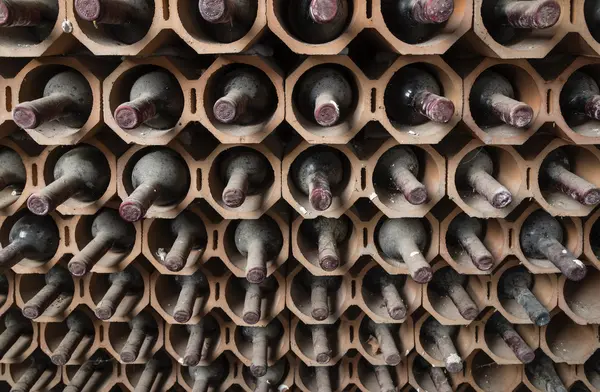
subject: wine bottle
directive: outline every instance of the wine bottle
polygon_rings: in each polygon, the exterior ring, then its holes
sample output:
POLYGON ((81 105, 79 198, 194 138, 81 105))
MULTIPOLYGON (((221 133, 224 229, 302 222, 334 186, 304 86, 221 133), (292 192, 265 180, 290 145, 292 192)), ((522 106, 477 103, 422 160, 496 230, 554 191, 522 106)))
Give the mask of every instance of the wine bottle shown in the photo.
POLYGON ((18 220, 13 225, 9 233, 9 243, 0 250, 0 266, 6 268, 10 268, 24 259, 29 259, 37 261, 45 261, 51 259, 55 254, 58 248, 59 240, 58 228, 52 218, 44 216, 37 216, 30 213, 27 213, 18 220))
POLYGON ((108 371, 112 366, 113 359, 109 357, 106 353, 100 351, 95 354, 82 365, 79 367, 73 377, 71 377, 63 392, 81 392, 88 389, 94 389, 94 383, 102 380, 108 378, 108 371), (94 377, 95 374, 100 374, 100 377, 94 377))
POLYGON ((266 374, 260 377, 256 377, 255 383, 255 392, 287 391, 289 389, 282 389, 280 385, 284 378, 286 370, 286 365, 285 360, 280 360, 272 366, 268 368, 266 374))
POLYGON ((314 371, 314 377, 316 381, 316 390, 320 392, 333 392, 332 384, 330 378, 330 373, 329 369, 332 367, 324 366, 320 366, 316 367, 313 367, 314 371))
POLYGON ((91 227, 91 234, 92 238, 79 253, 74 255, 68 263, 68 270, 75 276, 82 276, 89 272, 98 261, 109 251, 122 254, 124 255, 132 249, 136 238, 136 232, 135 228, 131 223, 121 220, 118 213, 114 210, 106 208, 100 211, 93 219, 91 227))
POLYGON ((252 363, 250 367, 250 371, 253 376, 258 377, 264 376, 267 372, 268 367, 267 362, 267 355, 269 343, 274 340, 281 337, 282 329, 278 321, 274 321, 264 327, 241 327, 242 336, 252 344, 252 363))
POLYGON ((600 188, 571 171, 572 167, 570 158, 564 149, 555 149, 544 160, 540 169, 540 185, 544 184, 554 188, 585 206, 592 206, 600 203, 600 188))
POLYGON ((153 205, 163 206, 175 203, 184 198, 190 186, 190 179, 187 165, 179 155, 172 150, 165 148, 159 148, 144 155, 136 162, 131 173, 131 181, 134 191, 120 204, 119 213, 123 219, 130 222, 138 221, 146 215, 148 209, 153 205))
POLYGON ((474 266, 482 271, 488 271, 492 269, 494 265, 494 258, 483 242, 485 235, 485 229, 483 221, 479 219, 470 217, 464 213, 460 213, 451 222, 447 231, 447 237, 461 247, 469 256, 474 266))
POLYGON ((132 130, 144 125, 156 130, 166 130, 174 127, 182 114, 184 103, 184 98, 176 78, 171 74, 165 71, 153 71, 140 76, 133 84, 129 93, 129 102, 122 103, 114 110, 114 118, 118 126, 125 130, 132 130))
POLYGON ((568 249, 563 246, 564 238, 564 229, 558 220, 543 210, 540 209, 533 212, 524 222, 520 234, 520 244, 523 252, 526 257, 534 259, 547 259, 551 262, 570 280, 578 281, 584 278, 587 271, 586 266, 571 253, 568 249))
MULTIPOLYGON (((516 99, 516 93, 513 84, 501 74, 490 70, 485 70, 477 79, 471 89, 469 97, 469 102, 471 109, 471 114, 478 125, 483 128, 487 128, 506 124, 515 128, 525 128, 532 122, 534 114, 532 109, 528 104, 521 102, 516 99)), ((534 3, 534 1, 527 1, 527 3, 534 3)))
POLYGON ((451 373, 457 373, 462 371, 463 367, 463 362, 457 350, 453 340, 458 332, 458 326, 449 326, 443 325, 433 318, 429 318, 422 326, 422 331, 424 338, 436 345, 443 359, 446 369, 451 373))
POLYGON ((487 200, 492 207, 499 209, 504 208, 512 202, 512 196, 511 192, 494 178, 495 172, 495 165, 489 153, 483 148, 478 148, 468 153, 460 163, 456 171, 456 179, 457 185, 462 185, 472 189, 487 200))
POLYGON ((189 321, 193 315, 196 300, 204 295, 208 290, 208 282, 205 275, 199 270, 192 275, 181 275, 175 276, 175 280, 181 288, 177 301, 173 310, 173 318, 179 323, 185 323, 189 321))
POLYGON ((3 320, 5 328, 0 335, 0 358, 3 358, 13 347, 22 336, 28 335, 32 335, 33 331, 31 323, 19 312, 15 310, 9 310, 4 316, 3 320))
POLYGON ((380 392, 395 392, 398 390, 395 385, 390 373, 389 367, 381 365, 376 365, 372 367, 376 377, 376 378, 380 388, 380 392))
POLYGON ((202 29, 209 37, 218 42, 225 43, 231 43, 239 40, 245 36, 249 32, 253 25, 256 18, 259 3, 255 0, 199 0, 198 4, 199 16, 206 23, 202 23, 202 29))
POLYGON ((428 374, 434 386, 436 392, 452 392, 453 388, 443 368, 433 366, 422 357, 418 355, 414 360, 413 364, 413 368, 412 372, 414 377, 426 377, 428 374))
POLYGON ((10 390, 10 392, 28 392, 33 390, 33 388, 47 369, 56 370, 50 363, 46 355, 45 355, 40 352, 34 352, 29 359, 29 364, 24 372, 22 372, 15 383, 10 390))
POLYGON ((159 352, 159 355, 156 355, 145 364, 144 369, 135 386, 134 392, 148 392, 152 391, 155 383, 161 372, 167 372, 168 376, 168 369, 171 365, 167 360, 161 357, 159 352))
POLYGON ((306 230, 306 234, 312 243, 316 243, 318 252, 317 254, 319 266, 325 271, 333 271, 339 267, 340 263, 340 257, 338 245, 347 239, 351 230, 351 223, 345 215, 337 219, 324 217, 320 216, 312 220, 306 220, 303 226, 306 230))
POLYGON ((432 74, 416 66, 409 65, 401 68, 390 81, 385 91, 384 100, 387 115, 394 122, 407 125, 419 125, 431 121, 437 123, 448 123, 453 117, 455 110, 453 102, 442 95, 442 89, 439 83, 432 74))
POLYGON ((214 337, 218 332, 219 325, 210 317, 203 317, 197 324, 185 325, 189 333, 189 338, 187 343, 182 361, 183 361, 184 366, 197 366, 204 357, 203 353, 206 348, 206 343, 212 341, 211 337, 214 337))
POLYGON ((556 0, 536 0, 532 1, 510 0, 492 0, 483 2, 481 12, 484 25, 487 31, 495 41, 503 45, 510 45, 517 41, 531 31, 547 29, 555 25, 558 21, 561 15, 561 6, 556 0))
POLYGON ((465 288, 468 283, 468 276, 460 275, 450 267, 446 267, 437 271, 434 275, 432 281, 434 289, 438 292, 441 297, 449 297, 456 307, 463 318, 469 320, 475 320, 479 314, 480 310, 475 302, 474 302, 465 288))
POLYGON ((88 82, 81 74, 75 71, 64 71, 53 76, 45 84, 42 97, 31 101, 22 102, 15 107, 12 114, 14 122, 22 129, 34 129, 44 124, 55 121, 61 126, 72 128, 81 128, 87 120, 91 112, 93 95, 88 82))
POLYGON ((206 246, 207 242, 206 228, 201 218, 197 215, 188 211, 182 211, 174 220, 170 221, 170 229, 175 239, 169 251, 164 259, 163 263, 168 270, 173 272, 177 272, 182 270, 188 262, 188 258, 192 250, 197 250, 206 246))
POLYGON ((523 266, 510 269, 502 275, 499 284, 499 293, 501 297, 513 299, 522 307, 531 321, 538 326, 543 326, 548 324, 550 320, 550 316, 549 312, 540 302, 537 297, 533 294, 531 290, 533 286, 533 276, 523 266))
POLYGON ((0 28, 27 27, 39 27, 45 25, 53 24, 56 20, 58 12, 58 4, 51 1, 35 1, 13 0, 0 0, 0 28))
POLYGON ((330 301, 329 297, 337 291, 341 284, 341 278, 332 276, 313 276, 307 271, 303 271, 298 277, 299 281, 307 288, 310 293, 311 316, 316 320, 321 321, 326 320, 332 312, 330 308, 330 301))
POLYGON ((235 231, 234 238, 236 248, 246 259, 246 279, 252 283, 260 283, 266 278, 267 272, 267 263, 277 257, 283 245, 283 237, 280 229, 272 219, 264 216, 255 220, 241 220, 235 231))
POLYGON ((600 88, 595 79, 588 74, 582 71, 575 71, 567 80, 560 93, 560 108, 563 116, 569 125, 573 127, 581 125, 590 120, 600 120, 600 88))
POLYGON ((585 19, 585 26, 596 41, 600 41, 600 9, 598 1, 588 1, 584 3, 583 10, 584 15, 585 19))
POLYGON ((390 366, 396 366, 400 364, 401 360, 401 356, 395 341, 392 332, 393 325, 389 324, 382 324, 376 323, 371 320, 368 320, 367 329, 369 336, 374 336, 377 341, 378 346, 385 363, 390 366))
POLYGON ((523 339, 511 324, 499 313, 495 313, 488 321, 488 325, 492 331, 499 335, 502 339, 514 353, 518 360, 525 364, 529 363, 534 360, 535 354, 533 350, 523 339))
POLYGON ((382 298, 388 314, 393 320, 403 320, 407 315, 407 308, 400 294, 400 288, 404 286, 406 279, 404 276, 394 275, 390 275, 382 268, 378 266, 368 271, 363 281, 363 287, 374 297, 382 298))
POLYGON ((121 349, 119 354, 120 358, 123 363, 131 363, 137 360, 143 345, 151 346, 156 339, 157 339, 158 333, 156 322, 149 313, 143 312, 134 317, 129 323, 130 331, 124 346, 121 349))
POLYGON ((246 290, 242 314, 242 318, 245 323, 253 325, 258 323, 262 317, 262 305, 263 301, 269 293, 275 292, 278 286, 276 279, 272 276, 263 281, 259 284, 251 283, 246 279, 241 279, 241 286, 246 290))
POLYGON ((557 373, 552 360, 545 354, 540 352, 536 356, 535 360, 525 366, 525 373, 533 385, 540 390, 552 392, 566 392, 568 391, 563 382, 557 373))
POLYGON ((227 371, 229 368, 229 364, 225 358, 226 357, 221 357, 207 366, 197 366, 189 367, 188 370, 189 374, 193 380, 193 392, 208 392, 211 386, 218 388, 224 382, 227 375, 227 371))
POLYGON ((287 22, 292 33, 300 40, 310 44, 323 44, 334 40, 340 36, 348 26, 350 9, 347 0, 300 0, 291 2, 287 6, 287 22))
POLYGON ((260 122, 273 110, 275 98, 271 82, 265 74, 260 70, 248 67, 244 67, 235 69, 221 76, 217 82, 215 89, 215 93, 218 98, 213 106, 213 114, 216 120, 224 124, 248 125, 260 122))
POLYGON ((398 39, 409 44, 419 44, 436 38, 436 35, 441 34, 444 27, 444 23, 449 20, 454 10, 454 0, 441 0, 429 1, 421 0, 417 1, 401 0, 383 0, 381 4, 381 11, 387 27, 398 39))
POLYGON ((138 270, 132 267, 129 267, 122 272, 112 273, 108 276, 109 288, 95 308, 94 312, 97 318, 101 320, 108 320, 114 315, 117 309, 127 294, 138 294, 143 290, 144 286, 143 279, 138 270))
POLYGON ((425 203, 428 199, 428 193, 426 187, 417 178, 420 172, 420 164, 418 159, 412 148, 405 146, 398 146, 389 150, 382 155, 377 165, 380 169, 377 174, 377 179, 382 181, 386 187, 395 193, 401 192, 407 201, 413 205, 420 205, 425 203))
POLYGON ((296 86, 297 92, 294 103, 303 117, 321 127, 330 127, 336 125, 341 122, 348 116, 352 106, 354 93, 353 88, 346 74, 339 69, 329 66, 321 66, 309 70, 298 82, 296 86))
POLYGON ((267 175, 267 171, 270 165, 266 158, 259 153, 251 150, 247 151, 234 150, 230 152, 220 164, 220 173, 222 181, 226 185, 222 193, 222 199, 224 204, 230 208, 237 208, 243 205, 247 196, 259 193, 265 182, 267 175))
POLYGON ((295 185, 302 193, 309 197, 309 201, 312 207, 318 211, 326 211, 332 204, 334 192, 340 187, 343 180, 343 166, 340 154, 337 150, 332 150, 328 148, 311 151, 309 153, 302 155, 293 162, 292 167, 292 178, 295 185))
POLYGON ((329 336, 331 332, 327 325, 320 324, 318 325, 312 325, 308 326, 311 335, 312 341, 312 346, 315 358, 318 363, 323 364, 328 364, 331 360, 332 354, 332 350, 329 341, 330 340, 329 336))
POLYGON ((71 358, 73 354, 85 337, 93 338, 94 334, 94 326, 90 319, 82 312, 78 311, 75 311, 70 314, 66 320, 68 331, 52 354, 51 359, 52 363, 58 366, 64 366, 71 358))
POLYGON ((423 224, 419 218, 398 218, 396 219, 386 219, 379 229, 377 236, 378 245, 386 256, 397 261, 405 263, 413 280, 418 283, 426 283, 430 281, 433 275, 432 269, 423 254, 428 243, 428 235, 423 224))
POLYGON ((71 198, 84 202, 91 202, 99 199, 106 190, 110 182, 111 172, 107 160, 101 151, 92 145, 82 145, 74 148, 61 155, 54 167, 53 172, 54 180, 39 191, 32 193, 27 200, 27 206, 29 210, 37 215, 45 215, 53 211, 60 205, 71 198))
POLYGON ((6 208, 17 200, 21 195, 27 179, 27 173, 23 161, 17 152, 9 148, 0 148, 0 191, 8 188, 13 190, 0 200, 0 208, 6 208))
POLYGON ((57 264, 49 270, 44 276, 45 284, 35 295, 24 304, 22 312, 25 317, 31 319, 35 319, 39 317, 56 301, 60 299, 59 303, 65 301, 70 297, 72 298, 74 294, 74 282, 67 270, 57 264))

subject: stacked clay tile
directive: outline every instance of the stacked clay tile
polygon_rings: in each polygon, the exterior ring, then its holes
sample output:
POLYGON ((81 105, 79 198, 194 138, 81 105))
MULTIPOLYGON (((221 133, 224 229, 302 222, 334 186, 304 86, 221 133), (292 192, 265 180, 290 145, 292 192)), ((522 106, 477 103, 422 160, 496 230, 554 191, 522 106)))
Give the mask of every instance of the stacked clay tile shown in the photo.
POLYGON ((414 0, 26 0, 0 0, 0 391, 136 391, 378 392, 523 391, 600 391, 600 169, 600 3, 592 0, 414 0))

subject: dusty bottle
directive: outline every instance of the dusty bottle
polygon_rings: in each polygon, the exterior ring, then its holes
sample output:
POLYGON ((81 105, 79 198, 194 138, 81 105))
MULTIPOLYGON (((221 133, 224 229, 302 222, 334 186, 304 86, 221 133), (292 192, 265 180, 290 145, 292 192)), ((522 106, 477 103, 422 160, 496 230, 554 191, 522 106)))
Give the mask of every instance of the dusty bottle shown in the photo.
POLYGON ((196 324, 187 325, 186 327, 189 333, 189 337, 183 358, 183 364, 186 366, 197 366, 203 357, 203 352, 207 342, 210 341, 210 337, 215 335, 218 331, 219 325, 210 317, 204 317, 196 324))
POLYGON ((444 26, 444 22, 448 21, 454 10, 454 0, 419 1, 401 0, 383 0, 381 6, 384 19, 388 28, 396 37, 405 42, 411 44, 418 44, 435 38, 436 35, 440 33, 444 26))
POLYGON ((188 258, 193 250, 197 250, 206 246, 207 240, 206 230, 203 220, 197 215, 188 211, 184 211, 171 221, 170 228, 175 239, 169 251, 165 257, 163 263, 169 271, 177 272, 182 270, 188 262, 188 258))
POLYGON ((275 339, 281 336, 281 326, 277 320, 264 327, 241 327, 242 336, 248 341, 252 343, 252 363, 250 367, 250 371, 253 376, 258 377, 264 376, 267 372, 268 367, 267 362, 268 345, 275 339))
POLYGON ((534 360, 535 354, 533 350, 523 339, 511 324, 499 313, 494 313, 494 315, 489 319, 487 324, 491 330, 498 334, 513 352, 518 359, 520 361, 525 364, 529 363, 534 360))
POLYGON ((379 229, 377 236, 378 245, 386 256, 399 262, 402 261, 407 265, 411 277, 418 283, 426 283, 430 281, 433 275, 432 269, 423 254, 429 241, 424 225, 419 218, 399 218, 397 219, 386 219, 379 229))
POLYGON ((543 326, 548 324, 550 320, 550 316, 549 312, 540 302, 537 297, 533 294, 531 290, 533 286, 533 276, 523 267, 517 267, 509 270, 503 274, 499 283, 500 296, 506 298, 512 298, 524 309, 527 315, 533 323, 539 326, 543 326))
MULTIPOLYGON (((515 128, 525 128, 530 124, 534 117, 533 109, 527 104, 516 100, 516 93, 513 84, 506 78, 500 74, 490 70, 486 70, 478 77, 473 86, 470 93, 469 100, 472 116, 479 126, 483 128, 492 127, 506 124, 515 128)), ((520 3, 535 3, 535 1, 520 1, 520 3)))
POLYGON ((70 379, 67 385, 66 379, 65 381, 66 386, 63 392, 81 392, 88 389, 88 385, 90 385, 89 389, 93 389, 95 383, 99 383, 108 376, 107 374, 112 366, 113 359, 103 352, 96 353, 82 365, 78 369, 76 373, 70 379))
POLYGON ((67 297, 72 297, 74 292, 74 282, 68 271, 57 264, 49 270, 44 276, 46 284, 29 300, 24 305, 22 312, 25 317, 31 319, 35 319, 41 316, 54 302, 60 298, 67 301, 67 297))
POLYGON ((307 271, 302 271, 304 272, 298 275, 298 280, 307 290, 310 297, 310 312, 313 319, 320 321, 327 319, 332 312, 330 308, 330 296, 334 294, 339 288, 341 284, 341 278, 333 276, 313 276, 307 271))
POLYGON ((209 37, 218 42, 225 43, 229 43, 237 41, 245 36, 253 26, 257 13, 258 2, 255 0, 199 0, 198 5, 200 16, 206 23, 202 24, 202 29, 209 37))
POLYGON ((195 304, 198 299, 205 295, 208 290, 208 283, 206 278, 202 271, 198 270, 192 275, 179 275, 174 278, 177 283, 181 288, 176 304, 173 310, 173 318, 180 323, 185 323, 189 321, 193 315, 195 304))
POLYGON ((378 365, 373 366, 373 371, 376 377, 376 379, 380 389, 378 390, 381 392, 395 392, 399 389, 395 385, 394 381, 390 373, 390 369, 388 366, 378 365))
POLYGON ((0 208, 4 208, 7 207, 16 201, 21 195, 27 179, 27 175, 25 167, 21 158, 17 152, 9 148, 0 148, 0 191, 8 188, 13 190, 0 200, 0 208))
POLYGON ((561 113, 569 125, 574 126, 580 125, 590 120, 600 120, 600 88, 595 79, 588 74, 582 71, 575 71, 568 79, 562 89, 560 95, 560 103, 561 113))
POLYGON ((0 250, 0 266, 6 268, 10 268, 24 259, 29 259, 39 261, 46 261, 53 257, 57 250, 59 242, 59 235, 57 227, 52 218, 43 216, 37 216, 30 213, 25 213, 12 227, 9 234, 9 243, 0 250))
POLYGON ((307 330, 307 335, 312 336, 312 345, 314 356, 317 362, 321 364, 326 364, 330 362, 333 352, 330 343, 330 336, 335 336, 335 329, 332 330, 331 326, 320 324, 315 325, 307 325, 303 328, 307 330))
POLYGON ((456 171, 456 182, 464 186, 472 189, 487 200, 494 208, 500 209, 509 205, 512 201, 512 196, 511 192, 494 178, 497 168, 489 153, 484 148, 478 148, 468 153, 460 163, 456 171))
POLYGON ((470 296, 466 289, 468 282, 468 276, 458 274, 454 269, 448 267, 438 270, 435 274, 432 281, 434 289, 443 297, 448 296, 457 308, 461 316, 468 320, 474 320, 478 315, 480 311, 477 305, 470 296))
POLYGON ((260 283, 266 278, 267 272, 267 263, 277 257, 283 245, 283 237, 280 229, 274 221, 270 218, 264 216, 256 220, 241 220, 235 231, 234 238, 236 248, 246 259, 246 279, 252 283, 260 283))
MULTIPOLYGON (((285 360, 280 360, 272 366, 268 368, 266 374, 260 377, 256 377, 254 391, 257 392, 270 392, 281 391, 282 389, 277 389, 283 380, 286 372, 286 365, 285 360)), ((284 388, 283 391, 289 390, 284 388)))
POLYGON ((92 145, 82 145, 74 148, 61 155, 54 167, 53 172, 54 180, 39 191, 31 194, 27 201, 28 210, 38 215, 45 215, 53 211, 71 197, 83 202, 90 202, 99 199, 106 190, 110 181, 111 173, 107 160, 101 151, 92 145))
POLYGON ((73 128, 81 128, 87 120, 91 112, 92 106, 92 91, 86 79, 79 73, 75 71, 65 71, 52 76, 45 85, 42 97, 34 100, 20 103, 13 110, 13 121, 22 129, 34 129, 44 124, 54 121, 63 126, 73 128))
POLYGON ((15 310, 9 310, 5 315, 3 320, 5 328, 3 332, 0 335, 0 358, 3 358, 12 348, 21 336, 32 335, 33 332, 31 323, 27 319, 23 317, 21 313, 15 310))
POLYGON ((388 117, 395 122, 408 125, 418 125, 431 121, 437 123, 447 123, 452 119, 455 109, 453 102, 443 96, 442 88, 437 80, 431 73, 411 65, 401 68, 391 80, 385 92, 384 102, 388 117))
POLYGON ((419 374, 428 374, 437 392, 452 392, 453 388, 443 368, 433 366, 422 357, 420 356, 415 358, 413 368, 413 375, 416 376, 419 374))
POLYGON ((143 218, 150 207, 154 205, 162 206, 175 203, 184 198, 190 186, 190 180, 187 166, 180 156, 172 150, 165 148, 160 148, 147 153, 136 162, 131 173, 131 182, 134 189, 126 199, 120 204, 119 213, 123 219, 130 222, 134 222, 143 218))
POLYGON ((306 220, 303 227, 307 236, 312 243, 316 243, 318 252, 318 262, 320 267, 325 271, 333 271, 339 267, 340 263, 340 254, 338 245, 347 239, 351 230, 351 224, 349 219, 345 215, 337 219, 322 217, 318 217, 312 220, 306 220))
POLYGON ((395 320, 403 320, 407 315, 407 309, 405 303, 400 294, 400 290, 404 285, 406 281, 406 277, 399 275, 390 275, 382 268, 378 266, 368 271, 363 281, 364 286, 373 296, 382 298, 389 316, 395 320))
POLYGON ((447 237, 462 247, 469 256, 474 266, 482 271, 490 271, 494 265, 494 258, 483 242, 485 235, 485 223, 480 219, 470 217, 464 213, 461 213, 452 220, 447 232, 447 237))
POLYGON ((206 366, 194 366, 188 368, 189 373, 193 380, 193 387, 192 392, 208 392, 210 386, 217 388, 224 382, 229 368, 229 364, 224 356, 206 366))
POLYGON ((329 369, 332 367, 324 366, 319 366, 317 367, 313 367, 314 371, 314 375, 317 391, 322 392, 333 392, 333 391, 329 369))
POLYGON ((146 363, 143 371, 134 388, 134 392, 149 392, 153 390, 153 386, 157 380, 160 376, 160 373, 166 372, 168 376, 168 369, 171 365, 168 360, 159 353, 156 355, 146 363))
POLYGON ((563 245, 564 239, 564 229, 558 220, 543 210, 540 209, 533 212, 525 221, 521 229, 520 238, 520 245, 526 257, 534 259, 547 259, 551 262, 570 280, 578 281, 584 278, 587 271, 585 265, 579 260, 563 245))
POLYGON ((596 41, 600 41, 600 4, 596 1, 589 1, 584 3, 584 7, 583 10, 585 19, 585 23, 587 28, 596 41))
POLYGON ((392 366, 398 365, 401 361, 401 356, 395 341, 393 331, 396 327, 391 324, 384 324, 376 323, 372 320, 368 320, 365 326, 366 327, 365 332, 368 336, 372 336, 376 339, 382 356, 386 364, 392 366))
POLYGON ((333 199, 333 194, 337 188, 341 185, 343 178, 343 166, 339 151, 327 148, 312 151, 296 159, 292 165, 292 178, 295 185, 302 193, 309 197, 309 201, 312 207, 318 211, 326 211, 331 206, 333 199))
POLYGON ((539 353, 533 361, 525 366, 525 371, 527 376, 533 385, 540 390, 552 392, 567 392, 567 389, 557 373, 552 360, 544 353, 539 353))
POLYGON ((90 319, 83 313, 79 311, 75 311, 69 315, 66 321, 68 331, 61 341, 58 347, 53 352, 51 356, 51 360, 55 365, 62 366, 66 365, 81 342, 87 337, 93 337, 94 333, 94 327, 90 319))
POLYGON ((297 93, 295 103, 301 114, 307 119, 322 127, 330 127, 336 125, 349 115, 353 101, 353 87, 345 74, 336 68, 330 67, 316 67, 306 73, 299 81, 296 87, 297 93))
POLYGON ((585 206, 592 206, 600 203, 600 188, 571 171, 573 166, 565 150, 561 149, 556 149, 549 154, 543 162, 540 172, 540 184, 544 183, 551 187, 556 189, 585 206))
POLYGON ((541 30, 549 28, 555 25, 559 20, 561 13, 561 8, 559 2, 552 0, 537 0, 531 1, 509 0, 492 0, 483 2, 481 11, 484 24, 488 32, 494 40, 504 45, 509 45, 519 40, 523 35, 531 31, 541 30))
POLYGON ((443 358, 444 363, 447 370, 452 373, 457 373, 462 371, 463 367, 463 362, 457 350, 453 340, 457 334, 459 326, 446 326, 441 324, 431 316, 423 325, 421 329, 424 338, 436 345, 443 358))
POLYGON ((91 234, 92 238, 79 253, 75 254, 68 264, 69 271, 75 276, 82 276, 89 272, 100 259, 106 255, 109 251, 125 255, 132 249, 136 238, 136 232, 135 228, 131 223, 123 221, 116 210, 106 208, 102 210, 94 217, 91 227, 91 234))
POLYGON ((222 198, 223 202, 227 207, 236 208, 242 206, 246 199, 247 195, 251 195, 259 193, 266 179, 268 170, 270 165, 266 158, 261 154, 252 150, 244 151, 236 150, 227 155, 220 165, 220 173, 222 181, 226 185, 222 193, 222 198))
POLYGON ((25 371, 20 376, 9 392, 27 392, 32 391, 35 385, 44 373, 46 369, 54 370, 54 367, 50 363, 46 355, 45 355, 40 352, 34 352, 29 361, 29 365, 25 371))
POLYGON ((263 301, 269 294, 274 292, 277 288, 277 281, 272 275, 259 284, 251 283, 245 279, 241 279, 241 286, 246 289, 244 303, 242 314, 242 318, 245 323, 253 325, 258 323, 262 317, 262 305, 263 301))
POLYGON ((262 71, 248 67, 244 67, 229 72, 222 76, 218 82, 215 94, 219 97, 213 106, 213 114, 216 120, 225 124, 230 124, 247 125, 259 122, 268 115, 272 109, 275 98, 270 80, 262 71))
POLYGON ((425 203, 428 199, 428 195, 426 187, 419 180, 420 164, 418 159, 412 148, 405 146, 398 146, 389 150, 383 154, 378 163, 377 183, 380 180, 391 190, 395 192, 401 192, 409 203, 415 205, 420 205, 425 203))
POLYGON ((122 362, 127 363, 131 363, 137 360, 143 345, 151 346, 157 337, 157 327, 156 322, 149 314, 144 312, 137 315, 129 323, 130 331, 125 344, 121 349, 119 354, 122 362))
POLYGON ((34 1, 12 0, 2 0, 0 3, 0 28, 25 27, 38 27, 46 25, 53 24, 56 20, 58 12, 58 4, 51 1, 34 1))
POLYGON ((144 284, 143 279, 138 270, 132 267, 130 267, 121 272, 115 273, 111 273, 108 278, 110 285, 100 302, 96 306, 94 313, 99 320, 108 320, 113 316, 126 295, 137 295, 143 290, 144 284))
POLYGON ((147 33, 152 21, 154 13, 153 1, 145 0, 74 0, 74 9, 77 14, 82 20, 93 23, 108 39, 117 41, 121 44, 130 45, 140 41, 147 33))
POLYGON ((114 118, 119 127, 126 130, 133 130, 144 124, 152 129, 163 130, 173 128, 179 119, 183 110, 184 100, 178 81, 172 74, 164 71, 152 71, 138 78, 132 86, 129 95, 130 101, 121 104, 114 110, 114 118))
POLYGON ((323 44, 334 40, 340 36, 346 28, 349 22, 349 8, 347 0, 299 0, 290 3, 287 7, 287 21, 293 34, 302 41, 312 44, 323 44))

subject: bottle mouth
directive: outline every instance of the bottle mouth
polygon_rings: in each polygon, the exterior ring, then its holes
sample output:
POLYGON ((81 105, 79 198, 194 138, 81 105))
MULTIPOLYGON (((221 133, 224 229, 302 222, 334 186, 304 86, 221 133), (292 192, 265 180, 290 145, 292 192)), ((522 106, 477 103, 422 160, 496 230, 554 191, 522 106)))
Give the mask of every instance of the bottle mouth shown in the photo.
POLYGON ((533 20, 535 28, 540 29, 544 29, 549 28, 555 25, 558 21, 560 17, 561 13, 560 5, 556 1, 552 0, 549 0, 542 3, 537 9, 534 16, 533 20))
POLYGON ((226 0, 201 0, 199 3, 199 11, 201 15, 204 20, 210 23, 227 23, 230 19, 230 15, 226 0))
POLYGON ((338 0, 312 0, 310 7, 310 13, 311 17, 316 23, 323 24, 329 23, 333 21, 339 13, 338 0))
POLYGON ((423 10, 423 18, 422 22, 424 23, 439 24, 448 21, 454 11, 454 0, 430 0, 425 3, 423 10))
POLYGON ((332 101, 323 104, 315 108, 314 114, 315 120, 320 126, 325 127, 329 127, 335 125, 339 121, 340 117, 340 112, 339 107, 336 103, 332 101))
POLYGON ((35 129, 40 125, 40 121, 39 117, 34 109, 28 106, 20 105, 13 110, 13 120, 20 128, 25 129, 35 129))
POLYGON ((129 130, 137 128, 142 124, 144 120, 142 115, 137 109, 127 105, 123 104, 116 109, 114 115, 115 120, 120 128, 124 129, 129 130))
POLYGON ((2 27, 9 26, 11 22, 11 12, 9 7, 6 3, 5 1, 0 1, 0 27, 2 27))
POLYGON ((102 6, 100 0, 76 0, 74 5, 76 13, 84 20, 90 22, 96 21, 100 19, 102 11, 102 6))

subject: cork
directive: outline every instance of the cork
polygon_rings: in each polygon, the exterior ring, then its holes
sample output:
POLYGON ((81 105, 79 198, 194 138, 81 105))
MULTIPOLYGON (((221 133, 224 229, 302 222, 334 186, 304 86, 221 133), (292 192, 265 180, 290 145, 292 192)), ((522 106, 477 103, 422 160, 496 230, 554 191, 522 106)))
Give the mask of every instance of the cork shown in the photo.
MULTIPOLYGON (((138 355, 133 362, 127 362, 127 364, 145 364, 163 347, 165 339, 165 325, 164 321, 159 314, 150 308, 146 308, 141 312, 147 314, 152 321, 151 326, 151 332, 147 332, 144 340, 139 349, 138 355)), ((121 353, 126 344, 132 329, 130 324, 126 322, 102 322, 102 328, 104 335, 102 338, 103 346, 116 360, 122 364, 126 363, 123 359, 121 353)))

